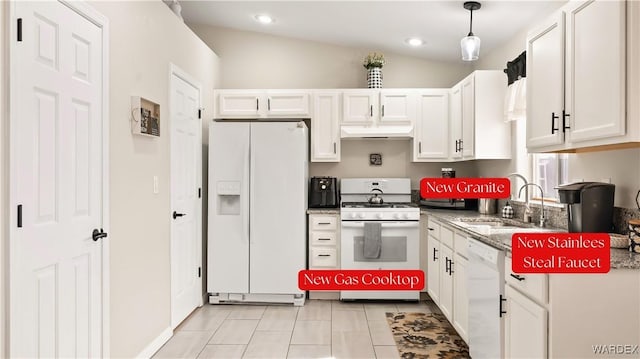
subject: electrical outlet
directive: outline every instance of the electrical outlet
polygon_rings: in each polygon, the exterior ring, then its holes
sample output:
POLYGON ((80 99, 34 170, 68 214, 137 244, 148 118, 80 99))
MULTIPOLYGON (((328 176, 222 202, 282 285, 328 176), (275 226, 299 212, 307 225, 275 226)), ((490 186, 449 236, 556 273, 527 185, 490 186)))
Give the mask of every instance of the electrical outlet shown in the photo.
POLYGON ((154 194, 158 194, 159 192, 159 183, 158 176, 153 176, 153 192, 154 194))

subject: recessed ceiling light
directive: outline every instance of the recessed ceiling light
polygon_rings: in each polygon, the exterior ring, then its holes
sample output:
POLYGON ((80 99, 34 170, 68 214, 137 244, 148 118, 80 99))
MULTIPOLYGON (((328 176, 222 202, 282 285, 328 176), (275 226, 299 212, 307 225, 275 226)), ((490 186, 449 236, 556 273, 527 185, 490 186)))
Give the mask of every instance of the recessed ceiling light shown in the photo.
POLYGON ((268 15, 264 14, 259 14, 254 17, 256 21, 257 21, 263 24, 270 24, 274 22, 274 19, 268 15))
POLYGON ((412 37, 405 40, 405 43, 411 46, 416 47, 421 46, 425 44, 425 41, 421 39, 416 37, 412 37))

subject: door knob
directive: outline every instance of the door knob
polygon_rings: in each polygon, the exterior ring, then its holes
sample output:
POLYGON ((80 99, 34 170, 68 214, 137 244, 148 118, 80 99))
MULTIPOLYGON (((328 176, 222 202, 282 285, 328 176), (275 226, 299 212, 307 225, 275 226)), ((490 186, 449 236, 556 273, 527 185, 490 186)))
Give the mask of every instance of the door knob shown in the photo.
POLYGON ((101 228, 100 230, 96 229, 94 229, 92 233, 92 237, 93 241, 98 241, 99 239, 107 237, 108 234, 101 228))
POLYGON ((183 213, 179 213, 175 211, 173 211, 173 219, 177 219, 175 218, 180 217, 187 215, 183 213))

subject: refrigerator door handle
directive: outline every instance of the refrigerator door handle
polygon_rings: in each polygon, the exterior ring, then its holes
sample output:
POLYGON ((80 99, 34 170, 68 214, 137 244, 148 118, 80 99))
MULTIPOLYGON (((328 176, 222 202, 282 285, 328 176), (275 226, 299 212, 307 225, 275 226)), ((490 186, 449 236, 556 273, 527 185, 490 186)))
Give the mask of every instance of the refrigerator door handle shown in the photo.
POLYGON ((254 211, 248 209, 252 207, 254 201, 254 197, 255 191, 252 190, 253 186, 253 178, 255 170, 255 161, 254 157, 251 152, 251 145, 252 141, 250 139, 250 144, 247 153, 247 160, 249 164, 247 180, 249 181, 249 203, 247 207, 249 222, 246 228, 247 232, 247 236, 249 244, 254 244, 253 237, 251 234, 250 229, 251 224, 255 222, 253 217, 254 211))

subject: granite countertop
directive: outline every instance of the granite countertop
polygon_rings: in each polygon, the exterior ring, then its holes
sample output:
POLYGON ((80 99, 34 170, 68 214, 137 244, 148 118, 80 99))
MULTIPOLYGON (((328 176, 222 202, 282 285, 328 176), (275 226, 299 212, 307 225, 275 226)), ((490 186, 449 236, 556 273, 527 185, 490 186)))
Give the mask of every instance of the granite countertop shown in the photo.
MULTIPOLYGON (((526 224, 512 220, 505 220, 495 215, 486 215, 473 211, 432 209, 421 207, 421 213, 432 216, 459 230, 463 231, 472 237, 494 247, 505 251, 510 257, 511 247, 511 238, 513 233, 517 232, 512 229, 508 230, 494 229, 488 230, 483 233, 466 226, 468 222, 463 222, 459 220, 488 221, 498 219, 508 222, 512 221, 520 226, 526 226, 520 230, 535 232, 539 231, 550 232, 568 232, 564 229, 547 227, 543 228, 536 227, 535 223, 526 224)), ((625 249, 611 248, 611 254, 610 265, 612 269, 640 269, 640 254, 632 253, 625 249)))
POLYGON ((308 208, 307 210, 307 214, 330 214, 334 215, 336 214, 340 214, 340 208, 308 208))

